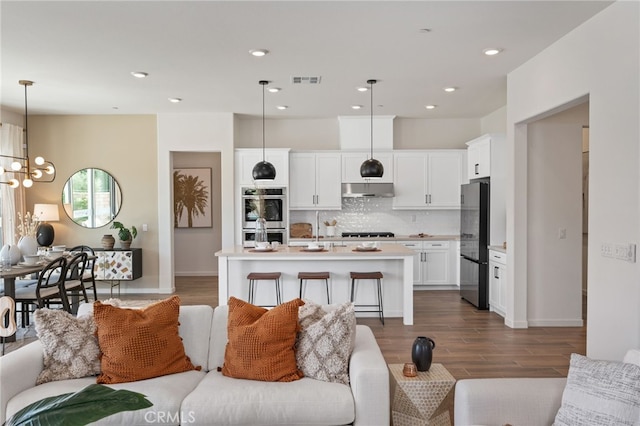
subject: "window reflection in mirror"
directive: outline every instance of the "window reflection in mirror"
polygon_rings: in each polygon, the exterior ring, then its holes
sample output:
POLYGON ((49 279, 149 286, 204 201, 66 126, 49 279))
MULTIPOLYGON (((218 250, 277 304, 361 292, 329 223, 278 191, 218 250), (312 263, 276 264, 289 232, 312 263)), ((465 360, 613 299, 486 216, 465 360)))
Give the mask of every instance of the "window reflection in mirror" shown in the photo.
POLYGON ((62 194, 62 202, 67 216, 78 225, 89 228, 96 228, 104 226, 111 222, 117 215, 121 207, 122 197, 120 188, 116 180, 107 172, 101 169, 93 168, 87 168, 80 170, 71 176, 65 184, 62 194))

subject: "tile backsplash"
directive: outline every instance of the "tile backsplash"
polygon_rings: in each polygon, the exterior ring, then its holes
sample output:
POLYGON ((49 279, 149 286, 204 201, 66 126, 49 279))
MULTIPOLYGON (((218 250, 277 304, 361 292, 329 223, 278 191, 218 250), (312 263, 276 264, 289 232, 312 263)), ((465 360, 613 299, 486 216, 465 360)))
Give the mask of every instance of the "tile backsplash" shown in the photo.
MULTIPOLYGON (((460 210, 392 210, 392 198, 342 198, 342 210, 338 211, 332 210, 320 210, 320 234, 325 235, 325 227, 323 222, 335 219, 337 223, 336 236, 340 236, 341 232, 356 232, 377 231, 392 232, 398 235, 408 235, 422 233, 437 235, 458 235, 460 225, 460 210)), ((304 222, 314 224, 316 211, 290 211, 290 223, 304 222)))

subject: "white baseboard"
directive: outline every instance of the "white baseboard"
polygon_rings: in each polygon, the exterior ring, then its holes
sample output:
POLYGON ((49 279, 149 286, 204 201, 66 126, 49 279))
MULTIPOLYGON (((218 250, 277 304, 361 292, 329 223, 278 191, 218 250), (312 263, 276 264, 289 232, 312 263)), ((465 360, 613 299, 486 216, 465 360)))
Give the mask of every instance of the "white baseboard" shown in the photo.
POLYGON ((218 271, 199 271, 195 272, 191 271, 181 271, 183 272, 176 271, 173 276, 182 277, 191 277, 212 276, 218 276, 218 271))
POLYGON ((581 327, 584 325, 582 319, 529 319, 528 322, 530 327, 581 327))

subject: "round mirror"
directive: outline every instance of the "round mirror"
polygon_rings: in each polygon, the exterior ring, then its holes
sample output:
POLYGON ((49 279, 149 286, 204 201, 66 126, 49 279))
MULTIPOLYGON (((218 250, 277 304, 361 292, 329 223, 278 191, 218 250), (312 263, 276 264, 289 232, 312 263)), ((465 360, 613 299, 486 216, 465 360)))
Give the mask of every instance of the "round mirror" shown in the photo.
POLYGON ((121 207, 122 197, 120 188, 114 177, 104 170, 95 168, 86 168, 78 171, 69 178, 64 186, 62 194, 62 203, 67 216, 78 225, 88 228, 97 228, 107 225, 116 217, 121 207))

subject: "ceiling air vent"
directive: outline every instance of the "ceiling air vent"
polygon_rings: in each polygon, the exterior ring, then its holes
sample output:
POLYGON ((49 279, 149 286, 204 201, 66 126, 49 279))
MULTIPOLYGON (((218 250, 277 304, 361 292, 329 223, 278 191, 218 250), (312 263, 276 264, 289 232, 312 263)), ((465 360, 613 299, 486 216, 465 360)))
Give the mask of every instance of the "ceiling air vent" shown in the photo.
POLYGON ((294 84, 320 84, 321 78, 320 76, 292 76, 291 79, 291 83, 294 84))

